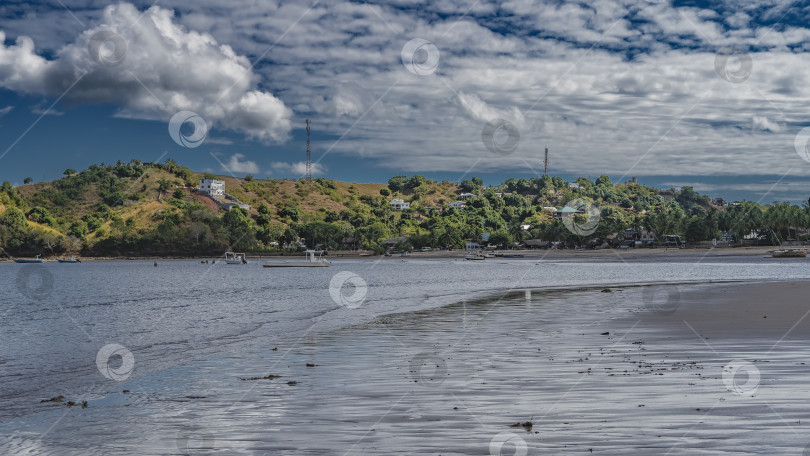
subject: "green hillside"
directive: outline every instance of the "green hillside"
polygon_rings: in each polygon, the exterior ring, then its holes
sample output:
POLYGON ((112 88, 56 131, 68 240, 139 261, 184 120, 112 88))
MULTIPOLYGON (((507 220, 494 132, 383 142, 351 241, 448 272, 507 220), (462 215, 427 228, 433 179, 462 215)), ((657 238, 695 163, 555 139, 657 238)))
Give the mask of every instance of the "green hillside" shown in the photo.
MULTIPOLYGON (((679 235, 692 243, 712 239, 727 231, 741 238, 755 230, 775 241, 802 236, 810 220, 808 208, 783 204, 763 206, 748 202, 719 207, 689 188, 662 190, 635 184, 614 186, 606 175, 592 181, 581 177, 573 185, 558 177, 510 179, 495 187, 484 187, 477 177, 457 183, 432 181, 421 176, 396 176, 386 184, 359 184, 317 179, 311 185, 302 180, 238 178, 198 173, 169 160, 162 164, 139 162, 93 165, 81 172, 70 170, 59 180, 15 187, 6 182, 0 186, 0 245, 9 256, 78 254, 104 256, 221 254, 224 250, 266 252, 320 245, 333 249, 370 249, 380 251, 386 238, 407 237, 400 247, 462 247, 467 240, 480 240, 482 233, 491 233, 490 243, 505 247, 529 238, 583 245, 600 245, 627 229, 647 229, 660 234, 679 235), (593 232, 581 237, 568 229, 549 207, 561 208, 567 204, 592 205, 600 219, 593 232), (201 177, 224 179, 226 192, 252 208, 226 210, 195 190, 201 177), (410 209, 396 210, 388 204, 394 197, 410 202, 410 209), (463 208, 448 208, 463 193, 470 193, 463 208)), ((582 214, 574 216, 578 223, 587 223, 582 214)))

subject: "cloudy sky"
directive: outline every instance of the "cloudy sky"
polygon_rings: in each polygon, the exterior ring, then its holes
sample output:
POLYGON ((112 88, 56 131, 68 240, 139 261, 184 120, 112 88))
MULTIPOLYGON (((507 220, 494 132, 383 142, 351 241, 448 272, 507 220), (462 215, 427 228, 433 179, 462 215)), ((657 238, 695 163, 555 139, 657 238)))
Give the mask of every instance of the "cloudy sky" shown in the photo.
POLYGON ((642 183, 663 187, 691 185, 702 192, 731 199, 804 201, 810 196, 810 156, 806 147, 810 118, 810 5, 783 0, 718 1, 624 0, 490 2, 485 0, 284 2, 244 0, 154 0, 112 4, 95 0, 3 1, 0 5, 0 180, 54 179, 65 169, 134 158, 150 161, 172 158, 197 170, 262 177, 300 177, 303 172, 305 119, 312 119, 312 148, 316 174, 344 181, 385 182, 391 175, 416 173, 454 181, 476 175, 493 184, 508 176, 531 177, 542 173, 543 147, 550 148, 551 173, 570 179, 608 174, 616 183, 637 175, 642 183))

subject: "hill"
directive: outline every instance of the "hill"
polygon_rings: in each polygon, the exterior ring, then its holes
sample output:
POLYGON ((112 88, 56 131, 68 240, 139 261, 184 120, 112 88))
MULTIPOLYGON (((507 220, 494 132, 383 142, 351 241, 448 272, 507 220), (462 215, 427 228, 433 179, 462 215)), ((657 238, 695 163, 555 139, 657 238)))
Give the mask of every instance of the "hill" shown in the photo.
POLYGON ((482 233, 490 234, 489 243, 506 247, 529 238, 583 245, 596 245, 619 239, 618 232, 648 230, 660 234, 680 235, 693 243, 719 237, 722 232, 735 234, 739 239, 755 230, 765 233, 775 241, 803 235, 810 219, 807 208, 782 204, 763 206, 748 202, 716 206, 689 187, 664 190, 634 184, 614 186, 606 175, 592 181, 581 177, 571 184, 558 177, 509 179, 494 187, 486 187, 476 177, 456 183, 433 181, 422 176, 394 176, 387 184, 362 184, 316 179, 310 184, 302 180, 241 178, 194 172, 168 159, 165 163, 132 162, 94 165, 78 173, 68 169, 62 179, 13 188, 7 181, 0 186, 0 245, 8 256, 72 253, 97 256, 165 255, 217 255, 226 250, 265 252, 286 248, 319 247, 382 250, 385 239, 400 237, 400 247, 462 247, 467 240, 482 240, 482 233), (226 193, 250 209, 227 209, 196 189, 202 177, 224 180, 226 193), (570 218, 557 218, 553 209, 572 204, 579 211, 570 218), (388 203, 396 197, 410 203, 409 209, 397 210, 388 203), (463 207, 448 206, 463 197, 463 207))

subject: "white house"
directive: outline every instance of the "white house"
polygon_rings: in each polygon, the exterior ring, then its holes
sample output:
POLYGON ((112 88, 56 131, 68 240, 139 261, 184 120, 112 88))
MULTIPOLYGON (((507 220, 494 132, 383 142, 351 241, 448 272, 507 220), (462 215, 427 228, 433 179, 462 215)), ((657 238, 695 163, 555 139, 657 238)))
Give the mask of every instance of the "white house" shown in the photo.
POLYGON ((476 197, 477 195, 473 193, 462 193, 458 195, 458 198, 461 200, 476 197))
POLYGON ((466 250, 469 251, 476 251, 481 249, 481 248, 480 244, 474 241, 467 241, 465 245, 466 250))
POLYGON ((450 208, 463 208, 465 205, 465 203, 461 201, 453 201, 455 202, 451 202, 449 205, 450 208))
POLYGON ((225 182, 220 180, 214 179, 200 179, 200 186, 199 190, 206 193, 210 195, 216 195, 220 196, 224 195, 225 182))
POLYGON ((398 198, 396 199, 392 199, 389 203, 390 206, 397 210, 409 209, 410 207, 410 203, 398 198))

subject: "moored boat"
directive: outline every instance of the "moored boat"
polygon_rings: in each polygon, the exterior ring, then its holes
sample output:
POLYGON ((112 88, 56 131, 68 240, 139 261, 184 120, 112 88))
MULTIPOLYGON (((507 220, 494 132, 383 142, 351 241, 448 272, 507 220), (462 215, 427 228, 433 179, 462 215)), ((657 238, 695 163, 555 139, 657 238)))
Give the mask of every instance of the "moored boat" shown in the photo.
POLYGON ((225 252, 225 262, 228 264, 248 264, 248 263, 245 257, 245 253, 225 252))
POLYGON ((464 257, 465 260, 485 260, 486 258, 484 255, 480 254, 466 254, 464 257))
POLYGON ((72 257, 69 259, 58 259, 57 261, 60 263, 81 263, 81 261, 74 256, 70 256, 72 257))
POLYGON ((803 258, 807 256, 807 253, 805 249, 782 249, 778 250, 774 250, 770 252, 773 258, 803 258))
POLYGON ((40 255, 36 255, 36 257, 32 259, 14 259, 15 264, 16 263, 44 263, 44 259, 43 261, 40 257, 40 255))
POLYGON ((270 260, 266 260, 261 266, 268 268, 287 267, 328 267, 332 263, 322 257, 322 253, 316 257, 316 251, 312 250, 307 250, 306 253, 307 257, 304 259, 287 259, 275 258, 270 260))

